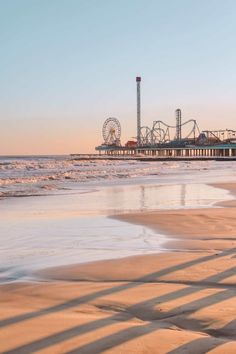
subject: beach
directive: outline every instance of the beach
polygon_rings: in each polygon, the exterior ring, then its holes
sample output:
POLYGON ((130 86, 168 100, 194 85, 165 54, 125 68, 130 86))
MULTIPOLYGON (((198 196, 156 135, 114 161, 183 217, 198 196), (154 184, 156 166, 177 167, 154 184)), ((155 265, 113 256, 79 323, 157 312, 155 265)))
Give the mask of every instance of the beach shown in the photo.
MULTIPOLYGON (((0 286, 1 312, 0 327, 0 352, 5 353, 137 353, 236 353, 235 332, 235 285, 236 257, 235 216, 236 208, 234 198, 236 183, 218 181, 213 185, 205 185, 203 195, 207 193, 206 200, 199 193, 202 187, 200 183, 194 200, 190 200, 196 187, 189 186, 191 193, 183 198, 183 188, 167 188, 175 201, 174 208, 149 208, 131 208, 112 214, 113 206, 106 220, 111 220, 113 227, 118 228, 117 221, 124 225, 120 232, 133 231, 140 229, 126 229, 126 226, 142 227, 154 234, 165 236, 155 249, 145 248, 134 249, 127 255, 124 251, 125 247, 131 248, 130 243, 122 244, 119 257, 112 252, 107 255, 108 259, 102 254, 99 260, 82 259, 76 263, 76 252, 70 262, 70 253, 61 266, 56 260, 51 266, 46 257, 41 259, 46 263, 38 268, 30 259, 29 263, 18 263, 19 268, 32 269, 31 278, 23 276, 13 280, 3 282, 0 286), (175 191, 181 192, 178 199, 174 199, 175 191), (231 200, 224 200, 231 192, 231 200), (212 202, 222 197, 216 205, 212 202)), ((55 215, 55 201, 52 208, 47 207, 47 217, 42 213, 36 217, 41 224, 47 219, 62 217, 60 209, 55 215)), ((21 209, 22 214, 28 209, 28 217, 33 219, 33 214, 29 209, 29 204, 40 210, 43 198, 24 202, 25 209, 21 209)), ((156 190, 150 183, 145 194, 153 195, 156 190)), ((70 210, 69 224, 73 225, 75 211, 70 210)), ((4 214, 12 219, 16 212, 12 206, 11 215, 4 214)), ((66 197, 62 196, 64 203, 62 208, 66 209, 66 197)), ((133 188, 130 195, 141 190, 133 188)), ((111 188, 106 193, 111 199, 111 188)), ((145 200, 151 205, 151 196, 145 200)), ((160 184, 157 192, 161 199, 160 184)), ((36 252, 33 257, 38 257, 36 252)), ((113 189, 113 195, 117 190, 113 189)))
POLYGON ((0 145, 0 354, 236 354, 236 140, 235 67, 236 1, 152 0, 87 1, 83 0, 1 0, 0 5, 1 22, 0 145))

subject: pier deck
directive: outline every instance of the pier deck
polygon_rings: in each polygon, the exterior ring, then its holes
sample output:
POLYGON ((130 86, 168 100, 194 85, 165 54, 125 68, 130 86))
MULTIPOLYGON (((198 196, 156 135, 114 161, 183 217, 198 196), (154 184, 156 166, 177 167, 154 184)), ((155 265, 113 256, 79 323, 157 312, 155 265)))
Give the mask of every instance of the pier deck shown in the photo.
POLYGON ((98 151, 98 155, 94 155, 99 158, 124 159, 147 160, 215 160, 236 160, 236 143, 230 143, 228 144, 223 144, 200 146, 194 145, 190 145, 182 147, 174 147, 170 145, 164 146, 142 146, 129 148, 120 146, 103 146, 103 145, 96 147, 96 151, 98 151))

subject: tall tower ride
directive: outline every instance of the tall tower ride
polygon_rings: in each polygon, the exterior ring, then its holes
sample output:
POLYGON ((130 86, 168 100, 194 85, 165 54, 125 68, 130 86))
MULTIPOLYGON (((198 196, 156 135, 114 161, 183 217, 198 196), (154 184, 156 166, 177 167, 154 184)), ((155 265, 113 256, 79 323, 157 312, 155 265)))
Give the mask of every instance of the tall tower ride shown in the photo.
POLYGON ((136 77, 137 91, 137 145, 140 145, 141 141, 141 104, 140 89, 141 77, 136 77))
POLYGON ((182 129, 181 131, 182 125, 182 116, 181 111, 182 110, 178 109, 175 111, 176 115, 176 140, 178 140, 178 141, 182 139, 182 129))

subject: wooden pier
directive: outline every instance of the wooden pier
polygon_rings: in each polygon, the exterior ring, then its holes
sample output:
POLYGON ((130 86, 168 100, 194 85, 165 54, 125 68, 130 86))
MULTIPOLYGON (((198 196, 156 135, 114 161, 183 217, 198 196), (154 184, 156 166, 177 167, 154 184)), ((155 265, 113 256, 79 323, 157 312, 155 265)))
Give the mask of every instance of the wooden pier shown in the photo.
POLYGON ((152 160, 195 160, 236 160, 236 143, 231 143, 229 144, 223 144, 202 146, 192 145, 181 147, 165 146, 167 147, 149 146, 142 146, 130 148, 126 147, 118 146, 103 146, 103 145, 96 147, 96 152, 97 150, 100 157, 109 158, 124 158, 152 160))

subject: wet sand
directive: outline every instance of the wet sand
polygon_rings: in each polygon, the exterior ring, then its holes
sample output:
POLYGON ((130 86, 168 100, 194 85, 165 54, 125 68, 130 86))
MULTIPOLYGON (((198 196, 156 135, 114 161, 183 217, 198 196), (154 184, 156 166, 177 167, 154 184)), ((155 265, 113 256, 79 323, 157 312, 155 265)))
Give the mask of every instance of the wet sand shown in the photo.
MULTIPOLYGON (((119 216, 119 220, 145 225, 170 235, 172 239, 165 246, 171 250, 157 255, 137 256, 122 259, 102 261, 74 266, 52 268, 41 272, 42 282, 17 283, 0 286, 1 311, 0 326, 0 351, 7 353, 31 353, 37 351, 43 353, 167 353, 171 354, 186 353, 236 353, 236 307, 235 303, 236 287, 236 206, 226 203, 224 207, 188 210, 145 212, 119 216)), ((218 187, 231 189, 232 193, 236 193, 236 184, 218 184, 218 187)))

